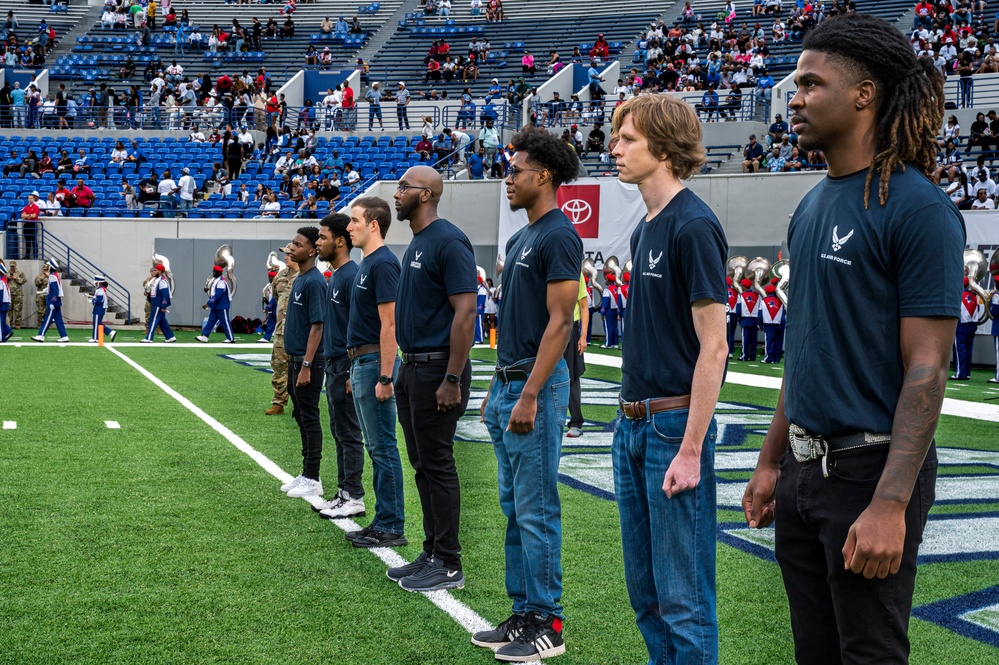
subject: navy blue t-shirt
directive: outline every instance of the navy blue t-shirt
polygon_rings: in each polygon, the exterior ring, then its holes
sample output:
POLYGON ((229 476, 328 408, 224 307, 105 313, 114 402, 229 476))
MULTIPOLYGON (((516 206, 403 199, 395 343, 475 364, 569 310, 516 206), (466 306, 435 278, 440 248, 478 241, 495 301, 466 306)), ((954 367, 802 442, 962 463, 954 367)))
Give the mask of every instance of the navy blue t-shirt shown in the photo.
POLYGON ((446 219, 438 219, 415 235, 403 258, 395 309, 397 341, 404 353, 448 351, 450 347, 450 333, 454 315, 449 296, 477 291, 476 265, 472 245, 464 233, 446 219))
MULTIPOLYGON (((304 356, 306 353, 311 324, 324 322, 324 301, 327 282, 317 267, 313 268, 297 277, 292 285, 292 290, 288 301, 284 332, 285 349, 288 355, 304 356)), ((322 349, 318 349, 317 355, 322 355, 322 349)))
POLYGON ((627 309, 628 344, 624 344, 622 370, 622 399, 630 401, 689 394, 700 346, 693 322, 691 304, 699 300, 711 300, 723 304, 727 303, 726 264, 728 244, 720 223, 709 207, 688 189, 683 189, 650 221, 641 220, 632 235, 630 246, 633 263, 627 309))
POLYGON ((962 290, 963 258, 966 236, 963 219, 953 203, 912 165, 891 175, 887 204, 882 207, 878 200, 879 177, 871 183, 869 209, 864 211, 863 200, 866 171, 839 178, 827 177, 806 195, 791 218, 788 234, 792 284, 789 291, 785 379, 785 413, 790 422, 818 435, 837 436, 861 432, 890 433, 904 375, 900 346, 900 317, 958 317, 962 290))
POLYGON ((498 338, 497 361, 500 366, 507 366, 520 361, 536 357, 544 331, 549 321, 547 306, 547 283, 559 281, 578 281, 582 259, 582 241, 565 214, 557 209, 549 212, 533 223, 516 232, 509 240, 506 246, 504 276, 502 287, 502 304, 498 316, 498 338))
POLYGON ((324 357, 331 359, 337 358, 345 354, 347 348, 346 339, 350 310, 350 299, 354 281, 358 266, 352 261, 348 261, 333 272, 326 291, 323 344, 324 357))
POLYGON ((366 256, 359 265, 355 276, 350 302, 350 316, 347 328, 347 347, 352 348, 369 344, 377 344, 380 340, 381 322, 378 311, 378 305, 395 301, 400 271, 399 261, 387 247, 383 246, 366 256))

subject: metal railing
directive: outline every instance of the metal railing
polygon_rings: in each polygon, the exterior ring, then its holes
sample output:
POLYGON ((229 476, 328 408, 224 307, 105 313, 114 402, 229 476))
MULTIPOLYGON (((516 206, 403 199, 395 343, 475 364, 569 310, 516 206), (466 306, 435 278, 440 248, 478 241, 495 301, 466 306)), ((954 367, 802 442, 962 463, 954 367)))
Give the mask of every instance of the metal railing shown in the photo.
POLYGON ((55 258, 67 276, 78 281, 84 289, 92 290, 92 276, 100 274, 106 277, 108 282, 107 292, 108 298, 107 309, 125 313, 126 323, 132 321, 131 310, 130 292, 119 282, 112 278, 95 264, 77 252, 45 228, 43 224, 39 222, 38 249, 40 258, 55 258))

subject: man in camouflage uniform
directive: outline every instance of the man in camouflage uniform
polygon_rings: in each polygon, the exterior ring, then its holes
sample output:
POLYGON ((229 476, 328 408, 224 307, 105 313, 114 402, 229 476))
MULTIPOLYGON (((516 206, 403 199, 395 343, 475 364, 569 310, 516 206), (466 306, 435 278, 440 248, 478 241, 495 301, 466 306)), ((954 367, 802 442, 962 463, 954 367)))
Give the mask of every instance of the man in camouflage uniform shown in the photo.
POLYGON ((271 365, 273 370, 272 381, 274 395, 271 407, 266 411, 266 415, 280 415, 284 413, 284 408, 288 402, 287 382, 288 378, 288 359, 284 343, 284 326, 288 302, 293 283, 299 274, 298 266, 290 257, 288 253, 291 249, 290 243, 280 249, 284 254, 286 268, 282 269, 274 279, 272 284, 274 296, 276 300, 276 325, 272 339, 273 343, 271 359, 271 365))
POLYGON ((34 280, 34 284, 36 288, 36 305, 38 317, 38 326, 41 327, 45 315, 47 311, 46 298, 45 294, 47 289, 49 273, 49 268, 47 264, 43 266, 42 271, 34 280))
POLYGON ((149 275, 143 283, 143 287, 145 299, 144 310, 144 321, 145 329, 148 330, 150 321, 151 311, 150 289, 157 277, 155 268, 150 268, 149 275))
POLYGON ((7 277, 11 298, 10 321, 10 327, 18 329, 22 328, 23 292, 22 285, 26 283, 26 278, 23 272, 17 269, 17 265, 16 261, 11 261, 7 277))

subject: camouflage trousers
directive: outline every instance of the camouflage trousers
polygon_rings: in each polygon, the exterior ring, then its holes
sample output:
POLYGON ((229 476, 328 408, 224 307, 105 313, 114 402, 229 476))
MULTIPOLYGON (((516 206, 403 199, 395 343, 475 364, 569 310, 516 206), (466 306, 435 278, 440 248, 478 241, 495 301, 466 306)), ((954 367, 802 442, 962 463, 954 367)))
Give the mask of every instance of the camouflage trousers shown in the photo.
POLYGON ((288 372, 288 357, 285 350, 283 334, 275 334, 273 337, 273 344, 271 358, 271 366, 273 370, 272 381, 274 396, 272 400, 272 404, 284 406, 288 404, 289 395, 287 390, 288 372))
POLYGON ((45 296, 36 296, 36 304, 38 315, 38 326, 41 327, 45 315, 47 311, 45 296))
POLYGON ((22 326, 23 295, 12 296, 11 307, 9 314, 10 318, 10 324, 11 328, 20 329, 22 326))
POLYGON ((147 300, 144 306, 144 312, 145 328, 148 332, 149 327, 151 312, 151 303, 147 300))

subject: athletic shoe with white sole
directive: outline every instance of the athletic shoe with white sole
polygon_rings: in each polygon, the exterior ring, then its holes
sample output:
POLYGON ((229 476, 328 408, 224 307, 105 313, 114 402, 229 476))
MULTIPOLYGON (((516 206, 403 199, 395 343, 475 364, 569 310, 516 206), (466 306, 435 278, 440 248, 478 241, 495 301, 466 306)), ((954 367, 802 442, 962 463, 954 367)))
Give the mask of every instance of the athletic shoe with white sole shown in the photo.
POLYGON ((366 513, 365 505, 363 499, 351 497, 347 492, 341 490, 338 502, 334 505, 319 511, 321 516, 328 519, 339 519, 343 518, 364 516, 366 513))
POLYGON ((152 340, 150 339, 144 338, 140 340, 140 343, 152 343, 152 340))
POLYGON ((386 572, 387 577, 393 581, 398 583, 402 579, 420 572, 427 565, 431 558, 425 551, 422 551, 418 557, 413 562, 397 567, 390 568, 386 572))
POLYGON ((287 492, 287 496, 294 498, 301 498, 315 496, 321 496, 323 493, 323 488, 320 480, 315 480, 303 477, 299 484, 294 487, 287 492))
POLYGON ((233 339, 224 339, 222 342, 222 343, 227 344, 231 344, 235 343, 235 340, 233 339))
POLYGON ((400 547, 408 545, 408 539, 402 534, 397 534, 381 531, 377 529, 372 529, 367 535, 358 537, 353 539, 352 543, 355 547, 360 548, 393 547, 400 547))
POLYGON ((99 341, 96 339, 92 339, 92 338, 87 340, 88 343, 96 343, 99 341))
POLYGON ((581 428, 575 427, 570 427, 567 432, 566 436, 569 438, 576 438, 581 437, 583 433, 581 428))
POLYGON ((287 493, 289 491, 294 487, 297 486, 300 481, 305 476, 299 475, 287 483, 280 485, 280 491, 287 493))
POLYGON ((36 335, 31 337, 32 340, 38 342, 44 342, 45 338, 44 337, 40 335, 36 335))
POLYGON ((338 490, 335 496, 329 500, 318 501, 312 504, 311 505, 312 510, 318 513, 324 510, 326 510, 338 505, 342 501, 341 496, 342 491, 338 490))
POLYGON ((989 378, 987 382, 991 384, 999 384, 999 378, 989 378))
POLYGON ((176 337, 171 337, 173 338, 167 339, 166 338, 165 343, 174 343, 177 341, 176 337))
POLYGON ((271 344, 272 340, 264 338, 259 338, 261 339, 255 340, 259 343, 264 343, 271 344))
POLYGON ((109 333, 110 341, 114 341, 114 340, 118 333, 116 333, 118 332, 113 330, 109 333))
POLYGON ((70 340, 71 339, 67 336, 65 336, 58 338, 57 342, 69 342, 70 340))
POLYGON ((562 620, 554 616, 544 617, 535 611, 527 615, 527 622, 522 633, 513 641, 499 648, 493 656, 498 660, 508 662, 525 662, 557 656, 565 653, 565 645, 562 635, 562 620))
POLYGON ((496 629, 474 633, 471 640, 472 644, 478 646, 495 650, 512 642, 522 633, 527 622, 526 615, 514 614, 498 625, 496 629))
POLYGON ((199 335, 195 337, 195 340, 203 343, 207 343, 209 342, 209 338, 203 335, 199 335))
POLYGON ((369 525, 359 530, 355 531, 351 531, 345 532, 345 538, 349 541, 353 541, 359 538, 365 537, 373 531, 374 531, 373 525, 369 525))
POLYGON ((422 570, 399 580, 399 586, 406 591, 415 592, 429 592, 439 590, 465 587, 463 571, 449 568, 440 560, 432 557, 422 570))

